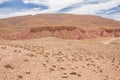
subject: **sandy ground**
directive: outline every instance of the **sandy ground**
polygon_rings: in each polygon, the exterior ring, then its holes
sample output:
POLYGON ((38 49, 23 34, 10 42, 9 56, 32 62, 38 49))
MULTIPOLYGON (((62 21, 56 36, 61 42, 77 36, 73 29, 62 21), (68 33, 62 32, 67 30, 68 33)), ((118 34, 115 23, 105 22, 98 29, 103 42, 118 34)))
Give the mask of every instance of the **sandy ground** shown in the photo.
POLYGON ((0 80, 120 80, 120 39, 118 38, 104 38, 100 39, 72 40, 65 40, 54 38, 42 38, 42 39, 22 40, 16 40, 12 41, 4 40, 0 40, 0 80))

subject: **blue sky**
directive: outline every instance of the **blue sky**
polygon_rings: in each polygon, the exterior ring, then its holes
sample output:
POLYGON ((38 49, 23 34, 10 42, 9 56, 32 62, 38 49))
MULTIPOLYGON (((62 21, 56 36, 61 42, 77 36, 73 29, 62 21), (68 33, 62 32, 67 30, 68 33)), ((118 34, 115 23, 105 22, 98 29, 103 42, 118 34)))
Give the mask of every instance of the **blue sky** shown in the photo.
POLYGON ((0 18, 4 18, 17 16, 28 15, 34 15, 42 13, 62 13, 77 14, 94 15, 100 16, 113 19, 116 20, 120 20, 120 0, 0 0, 0 18))

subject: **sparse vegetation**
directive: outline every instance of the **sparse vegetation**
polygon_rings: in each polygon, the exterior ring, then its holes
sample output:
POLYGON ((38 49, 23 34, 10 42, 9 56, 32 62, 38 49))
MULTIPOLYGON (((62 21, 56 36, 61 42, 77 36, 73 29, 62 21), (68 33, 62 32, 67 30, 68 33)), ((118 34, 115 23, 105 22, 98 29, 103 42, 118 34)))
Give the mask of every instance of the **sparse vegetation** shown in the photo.
POLYGON ((4 46, 0 47, 3 49, 6 49, 6 47, 4 46))
POLYGON ((21 79, 24 77, 22 75, 18 75, 18 78, 21 79))
POLYGON ((63 75, 63 76, 60 77, 62 78, 68 78, 68 76, 67 75, 63 75))
POLYGON ((77 75, 77 73, 75 72, 71 72, 70 75, 77 75))
POLYGON ((25 62, 29 62, 29 60, 28 59, 24 59, 25 62))
POLYGON ((26 74, 30 74, 30 72, 26 72, 26 74))
POLYGON ((55 71, 55 69, 51 68, 49 68, 50 73, 51 72, 55 71))
POLYGON ((7 69, 14 69, 14 67, 9 64, 6 64, 4 67, 7 69))

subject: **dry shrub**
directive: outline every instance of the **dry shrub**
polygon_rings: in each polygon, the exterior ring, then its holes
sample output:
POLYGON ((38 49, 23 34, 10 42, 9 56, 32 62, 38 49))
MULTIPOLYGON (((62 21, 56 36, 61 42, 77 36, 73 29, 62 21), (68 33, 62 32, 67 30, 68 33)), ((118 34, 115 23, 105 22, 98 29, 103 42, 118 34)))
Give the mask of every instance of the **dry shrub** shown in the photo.
POLYGON ((6 64, 4 67, 7 69, 13 69, 15 68, 10 65, 10 64, 6 64))

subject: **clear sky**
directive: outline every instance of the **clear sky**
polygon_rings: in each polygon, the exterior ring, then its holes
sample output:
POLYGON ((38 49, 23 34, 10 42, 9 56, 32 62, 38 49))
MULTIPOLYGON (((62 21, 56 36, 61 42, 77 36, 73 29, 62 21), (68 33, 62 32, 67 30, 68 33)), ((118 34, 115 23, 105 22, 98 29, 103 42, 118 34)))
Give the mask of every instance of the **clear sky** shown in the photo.
POLYGON ((120 0, 0 0, 0 18, 4 18, 17 16, 28 15, 33 15, 43 13, 62 13, 79 14, 92 15, 96 15, 105 17, 110 18, 117 20, 119 20, 120 22, 120 0))

